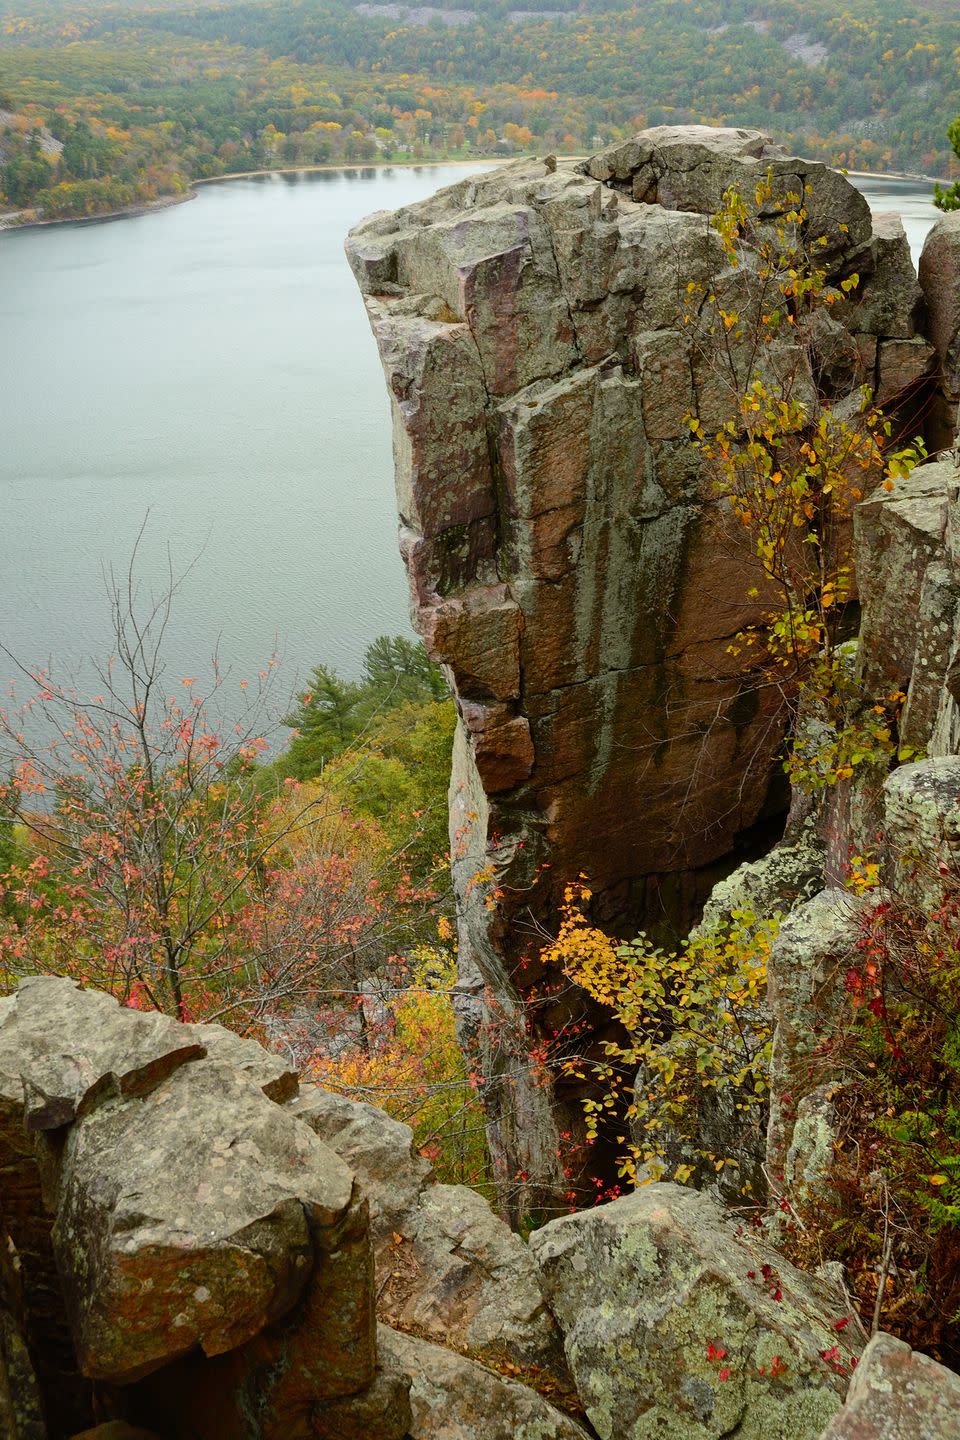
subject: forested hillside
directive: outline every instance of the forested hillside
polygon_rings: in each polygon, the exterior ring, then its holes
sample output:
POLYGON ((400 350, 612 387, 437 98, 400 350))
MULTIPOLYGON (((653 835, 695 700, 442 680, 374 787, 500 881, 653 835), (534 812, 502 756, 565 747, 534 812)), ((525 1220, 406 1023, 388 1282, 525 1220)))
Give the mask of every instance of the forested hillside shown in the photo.
POLYGON ((510 9, 510 0, 455 0, 455 8, 314 0, 206 5, 58 3, 53 0, 5 0, 0 9, 0 183, 9 206, 36 207, 48 216, 83 214, 183 191, 193 179, 251 168, 549 150, 569 153, 596 148, 644 124, 692 122, 750 125, 770 130, 788 146, 856 168, 949 174, 953 156, 944 132, 955 114, 960 50, 960 18, 951 4, 905 5, 899 0, 855 0, 838 16, 829 0, 652 0, 637 6, 610 0, 522 0, 525 9, 510 9))

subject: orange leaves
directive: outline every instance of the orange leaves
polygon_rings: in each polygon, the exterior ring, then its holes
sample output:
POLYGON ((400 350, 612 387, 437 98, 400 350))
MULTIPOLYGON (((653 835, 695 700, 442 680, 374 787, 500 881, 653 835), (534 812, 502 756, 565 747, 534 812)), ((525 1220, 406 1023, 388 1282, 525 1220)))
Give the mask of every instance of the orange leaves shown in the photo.
POLYGON ((13 778, 16 789, 23 795, 41 795, 47 790, 47 783, 38 766, 37 762, 30 758, 22 758, 17 761, 14 767, 13 778))

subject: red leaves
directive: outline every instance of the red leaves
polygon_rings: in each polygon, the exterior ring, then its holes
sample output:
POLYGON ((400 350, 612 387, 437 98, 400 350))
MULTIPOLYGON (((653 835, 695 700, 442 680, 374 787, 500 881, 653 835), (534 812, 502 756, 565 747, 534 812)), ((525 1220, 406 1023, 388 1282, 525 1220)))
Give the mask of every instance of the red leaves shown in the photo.
POLYGON ((842 1359, 841 1351, 838 1346, 834 1345, 819 1352, 821 1358, 836 1374, 847 1375, 857 1365, 856 1357, 849 1356, 846 1362, 842 1359))

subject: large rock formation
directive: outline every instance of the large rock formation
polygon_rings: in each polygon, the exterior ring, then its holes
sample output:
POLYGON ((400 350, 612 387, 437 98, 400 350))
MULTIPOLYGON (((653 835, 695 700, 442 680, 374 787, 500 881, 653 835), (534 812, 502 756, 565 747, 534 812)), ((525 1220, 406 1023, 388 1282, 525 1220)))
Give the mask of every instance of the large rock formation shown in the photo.
MULTIPOLYGON (((843 177, 821 165, 788 157, 755 132, 692 128, 651 130, 582 164, 522 161, 462 182, 407 210, 372 216, 352 232, 347 247, 380 349, 392 405, 401 545, 409 573, 414 619, 431 653, 448 667, 460 713, 450 794, 452 851, 460 916, 461 1034, 477 1049, 504 1193, 530 1178, 560 1185, 558 1129, 577 1133, 580 1106, 562 1096, 551 1114, 549 1091, 529 1075, 525 1001, 546 982, 535 960, 540 935, 554 928, 562 885, 582 870, 590 876, 599 920, 629 930, 642 925, 669 935, 688 927, 718 873, 765 842, 783 799, 775 762, 784 723, 782 696, 761 681, 751 649, 731 654, 730 637, 763 618, 747 550, 716 499, 685 420, 695 410, 708 428, 725 420, 755 361, 754 349, 703 333, 689 294, 720 293, 745 314, 759 313, 763 285, 750 254, 731 272, 710 219, 730 184, 748 191, 772 177, 760 220, 771 223, 804 198, 809 238, 834 282, 858 274, 854 296, 841 295, 811 347, 777 340, 762 364, 795 395, 814 399, 816 385, 838 397, 871 383, 888 403, 919 404, 934 366, 933 350, 918 330, 924 306, 901 225, 888 217, 873 230, 866 201, 843 177)), ((567 1001, 537 1005, 533 1028, 552 1034, 573 1018, 567 1001)))
POLYGON ((285 1067, 258 1047, 217 1030, 124 1010, 108 998, 50 978, 26 982, 3 1007, 0 1036, 4 1144, 0 1268, 0 1434, 8 1440, 586 1440, 589 1424, 602 1440, 718 1440, 734 1431, 745 1440, 817 1440, 825 1423, 824 1440, 928 1440, 948 1434, 957 1377, 885 1336, 874 1340, 841 1411, 860 1345, 843 1289, 796 1270, 750 1225, 689 1188, 653 1184, 620 1201, 548 1222, 525 1245, 474 1192, 435 1183, 405 1127, 375 1110, 309 1086, 297 1096, 285 1067), (410 1243, 418 1279, 400 1295, 388 1295, 400 1248, 410 1243), (21 1205, 29 1182, 37 1186, 35 1224, 21 1205), (390 1325, 374 1321, 375 1285, 390 1325), (896 1387, 895 1426, 883 1408, 896 1387))
POLYGON ((122 1008, 111 997, 48 977, 29 980, 0 1005, 0 1433, 8 1440, 64 1440, 103 1418, 95 1440, 136 1440, 147 1431, 171 1440, 444 1440, 481 1433, 489 1440, 576 1440, 580 1427, 513 1376, 535 1377, 555 1398, 575 1400, 555 1323, 545 1305, 538 1268, 527 1247, 471 1189, 437 1184, 407 1129, 380 1112, 299 1082, 280 1059, 216 1026, 192 1026, 122 1008), (382 1318, 421 1337, 415 1340, 376 1330, 376 1308, 382 1318), (446 1386, 443 1416, 431 1409, 446 1386))
POLYGON ((67 980, 35 979, 4 1003, 0 1035, 0 1163, 3 1169, 2 1222, 23 1263, 25 1328, 55 1437, 72 1433, 95 1407, 184 1436, 204 1432, 204 1415, 224 1440, 310 1435, 310 1415, 318 1402, 361 1392, 376 1380, 376 1352, 372 1256, 367 1233, 367 1207, 346 1164, 266 1092, 289 1092, 289 1071, 257 1046, 212 1027, 187 1027, 160 1016, 122 1010, 108 995, 81 992, 67 980))
POLYGON ((674 1185, 654 1184, 613 1203, 554 1221, 533 1235, 530 1243, 543 1270, 548 1297, 564 1331, 568 1360, 589 1417, 601 1440, 677 1435, 687 1440, 718 1440, 735 1432, 745 1440, 814 1440, 839 1407, 860 1348, 854 1339, 839 1353, 834 1325, 846 1313, 843 1297, 795 1269, 742 1225, 735 1226, 708 1197, 674 1185))

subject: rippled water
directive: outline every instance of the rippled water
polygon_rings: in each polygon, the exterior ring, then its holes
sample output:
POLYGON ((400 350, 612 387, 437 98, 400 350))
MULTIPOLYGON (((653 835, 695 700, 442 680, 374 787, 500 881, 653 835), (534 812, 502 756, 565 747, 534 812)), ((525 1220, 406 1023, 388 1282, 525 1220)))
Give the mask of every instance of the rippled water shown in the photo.
MULTIPOLYGON (((141 570, 146 582, 162 582, 168 545, 177 570, 200 554, 179 599, 167 653, 174 676, 200 672, 215 646, 238 677, 258 670, 278 640, 285 657, 286 689, 320 659, 355 674, 365 646, 378 634, 407 627, 405 585, 396 545, 388 408, 381 372, 361 301, 341 251, 346 230, 365 213, 413 201, 468 172, 458 166, 244 179, 202 189, 195 201, 151 215, 96 225, 59 227, 0 235, 0 558, 5 596, 0 642, 33 664, 52 654, 73 664, 85 653, 103 654, 110 633, 100 574, 104 565, 124 567, 148 511, 141 570)), ((875 209, 901 209, 916 250, 935 214, 924 189, 908 182, 860 182, 875 209)))
POLYGON ((168 649, 173 673, 200 672, 215 646, 240 677, 258 671, 278 639, 290 681, 321 659, 354 674, 370 639, 407 628, 406 586, 397 550, 388 403, 375 345, 342 248, 348 227, 370 211, 411 202, 468 173, 461 167, 426 167, 249 179, 202 188, 194 201, 156 213, 109 223, 7 233, 0 237, 0 553, 4 592, 0 641, 28 661, 102 653, 110 637, 100 567, 125 564, 148 511, 140 570, 146 580, 162 584, 168 544, 177 571, 201 553, 177 603, 168 649))

